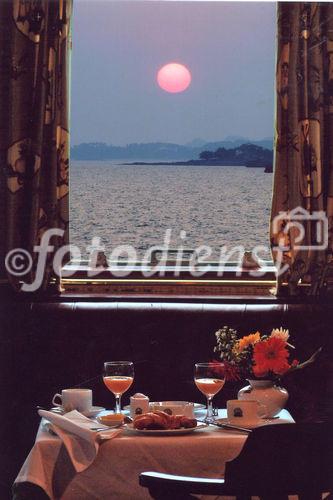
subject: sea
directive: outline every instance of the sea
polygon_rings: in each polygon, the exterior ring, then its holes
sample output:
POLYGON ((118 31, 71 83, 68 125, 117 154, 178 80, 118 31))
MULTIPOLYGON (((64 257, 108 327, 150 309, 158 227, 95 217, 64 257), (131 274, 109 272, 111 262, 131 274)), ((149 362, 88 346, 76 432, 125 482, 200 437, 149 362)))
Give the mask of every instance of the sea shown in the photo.
MULTIPOLYGON (((107 257, 113 252, 126 259, 126 248, 119 249, 119 245, 131 246, 135 251, 138 259, 143 258, 151 246, 161 246, 169 242, 169 248, 179 248, 196 249, 202 245, 210 246, 212 253, 211 259, 218 259, 223 246, 228 252, 239 245, 250 251, 259 244, 269 248, 269 224, 272 190, 272 174, 267 173, 261 168, 214 166, 142 165, 123 165, 115 162, 103 161, 72 161, 71 166, 70 189, 71 243, 79 248, 83 258, 87 257, 94 237, 94 246, 98 241, 104 246, 107 257)), ((269 250, 261 253, 262 258, 270 258, 269 250)), ((135 256, 132 249, 129 258, 135 256)))

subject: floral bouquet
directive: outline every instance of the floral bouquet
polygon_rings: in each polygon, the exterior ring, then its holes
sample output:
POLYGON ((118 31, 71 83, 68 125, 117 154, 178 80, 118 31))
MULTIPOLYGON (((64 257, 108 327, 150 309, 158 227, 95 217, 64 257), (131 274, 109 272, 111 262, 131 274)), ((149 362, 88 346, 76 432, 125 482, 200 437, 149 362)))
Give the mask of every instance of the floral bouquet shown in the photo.
POLYGON ((256 379, 264 379, 275 380, 297 369, 300 369, 314 362, 321 350, 320 348, 306 361, 301 363, 296 359, 290 360, 290 352, 295 349, 289 342, 289 331, 282 328, 278 329, 273 329, 269 335, 263 335, 259 332, 250 334, 238 339, 237 331, 225 326, 215 333, 217 344, 213 350, 224 361, 227 380, 256 379))

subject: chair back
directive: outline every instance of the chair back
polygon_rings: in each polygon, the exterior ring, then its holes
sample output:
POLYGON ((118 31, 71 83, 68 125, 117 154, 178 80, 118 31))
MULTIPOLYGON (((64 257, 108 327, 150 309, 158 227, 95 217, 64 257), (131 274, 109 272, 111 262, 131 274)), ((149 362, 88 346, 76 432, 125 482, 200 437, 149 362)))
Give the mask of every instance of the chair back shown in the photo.
POLYGON ((277 494, 297 494, 314 500, 319 497, 319 493, 331 490, 332 482, 333 463, 332 458, 332 445, 333 441, 332 426, 328 423, 305 423, 292 425, 288 424, 271 425, 258 428, 250 434, 239 456, 226 464, 225 475, 225 486, 236 493, 245 493, 272 498, 277 494))

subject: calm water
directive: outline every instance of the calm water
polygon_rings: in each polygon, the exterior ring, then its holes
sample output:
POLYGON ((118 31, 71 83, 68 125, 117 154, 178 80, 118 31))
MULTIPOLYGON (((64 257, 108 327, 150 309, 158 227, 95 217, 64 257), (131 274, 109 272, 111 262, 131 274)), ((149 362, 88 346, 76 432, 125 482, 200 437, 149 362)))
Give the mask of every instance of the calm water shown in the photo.
POLYGON ((194 248, 200 245, 210 245, 217 253, 220 246, 226 245, 230 248, 235 245, 241 245, 250 250, 257 244, 268 245, 268 227, 270 210, 272 183, 272 174, 265 174, 263 169, 251 169, 243 167, 189 166, 123 166, 110 162, 72 162, 71 177, 71 237, 72 243, 79 246, 83 255, 85 247, 91 242, 92 236, 100 236, 108 255, 116 245, 127 244, 134 246, 141 257, 150 245, 162 245, 166 229, 172 229, 171 246, 177 246, 181 243, 180 230, 186 231, 185 247, 194 248))

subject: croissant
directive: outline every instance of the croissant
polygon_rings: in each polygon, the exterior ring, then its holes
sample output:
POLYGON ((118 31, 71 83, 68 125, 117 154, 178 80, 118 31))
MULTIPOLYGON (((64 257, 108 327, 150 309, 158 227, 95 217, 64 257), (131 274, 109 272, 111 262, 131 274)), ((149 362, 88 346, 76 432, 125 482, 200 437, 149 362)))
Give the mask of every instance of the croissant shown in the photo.
POLYGON ((165 423, 166 427, 167 425, 166 429, 169 426, 172 418, 169 414, 163 411, 157 410, 153 411, 155 412, 151 412, 155 415, 157 415, 161 417, 165 423))
POLYGON ((145 429, 151 429, 149 430, 158 429, 168 429, 169 422, 164 416, 156 414, 153 412, 149 412, 138 416, 134 419, 133 427, 140 430, 145 429))
POLYGON ((149 412, 135 417, 133 425, 135 429, 141 430, 145 429, 152 430, 163 430, 186 428, 193 428, 197 426, 197 421, 182 415, 169 415, 166 413, 158 410, 153 412, 149 412))
POLYGON ((197 426, 197 420, 195 419, 189 418, 185 416, 181 416, 181 427, 188 428, 193 428, 197 426))

